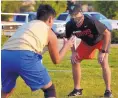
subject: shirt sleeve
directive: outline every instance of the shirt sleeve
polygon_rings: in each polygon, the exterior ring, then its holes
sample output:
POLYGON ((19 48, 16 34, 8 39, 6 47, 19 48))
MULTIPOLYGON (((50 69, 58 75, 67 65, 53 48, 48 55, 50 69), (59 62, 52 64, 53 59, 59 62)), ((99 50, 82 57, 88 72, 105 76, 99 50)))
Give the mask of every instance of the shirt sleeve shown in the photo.
POLYGON ((99 33, 99 34, 103 34, 104 32, 107 28, 105 25, 96 19, 94 19, 95 26, 96 28, 99 33))
POLYGON ((66 38, 70 38, 73 32, 72 27, 69 21, 66 25, 66 32, 65 30, 66 34, 66 38))

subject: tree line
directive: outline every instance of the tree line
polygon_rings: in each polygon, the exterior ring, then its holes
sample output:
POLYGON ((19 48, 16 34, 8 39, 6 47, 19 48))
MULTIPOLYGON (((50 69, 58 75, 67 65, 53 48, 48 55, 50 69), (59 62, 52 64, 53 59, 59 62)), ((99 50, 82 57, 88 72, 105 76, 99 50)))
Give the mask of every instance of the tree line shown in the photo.
MULTIPOLYGON (((81 1, 78 3, 85 4, 90 4, 94 7, 95 11, 99 12, 106 16, 108 18, 114 19, 118 19, 118 1, 81 1)), ((23 1, 1 1, 1 8, 2 12, 13 13, 22 12, 31 11, 31 9, 30 11, 30 7, 31 5, 23 5, 23 3, 22 5, 23 1)), ((67 7, 67 1, 47 1, 41 0, 39 1, 35 1, 35 5, 34 3, 32 6, 35 8, 32 10, 33 11, 36 11, 39 5, 42 4, 49 4, 56 10, 57 16, 61 13, 66 11, 67 7)))

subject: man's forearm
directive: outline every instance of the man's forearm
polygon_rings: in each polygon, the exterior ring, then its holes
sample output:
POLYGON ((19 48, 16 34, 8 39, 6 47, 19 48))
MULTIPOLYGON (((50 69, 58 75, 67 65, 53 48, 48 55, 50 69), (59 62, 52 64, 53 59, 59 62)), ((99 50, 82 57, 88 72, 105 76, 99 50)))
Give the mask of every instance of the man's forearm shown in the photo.
POLYGON ((76 51, 76 36, 74 42, 72 49, 71 47, 71 51, 74 52, 76 51))
POLYGON ((75 46, 74 44, 73 47, 71 49, 72 52, 75 52, 76 51, 75 46))
POLYGON ((111 32, 107 30, 105 30, 104 35, 104 37, 102 49, 106 51, 111 40, 111 32))
POLYGON ((65 55, 69 48, 67 46, 63 46, 61 50, 59 51, 60 61, 62 60, 62 59, 65 55))

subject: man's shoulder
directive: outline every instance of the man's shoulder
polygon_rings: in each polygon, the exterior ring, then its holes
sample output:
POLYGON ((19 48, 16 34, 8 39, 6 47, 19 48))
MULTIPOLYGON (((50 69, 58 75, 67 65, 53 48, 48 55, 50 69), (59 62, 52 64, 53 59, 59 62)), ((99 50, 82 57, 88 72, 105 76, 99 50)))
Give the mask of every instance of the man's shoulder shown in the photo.
POLYGON ((90 20, 93 21, 94 19, 95 18, 88 15, 84 14, 84 16, 86 20, 90 20))
POLYGON ((96 19, 90 16, 86 15, 84 15, 85 19, 84 23, 85 22, 90 23, 90 24, 94 24, 94 23, 96 19))

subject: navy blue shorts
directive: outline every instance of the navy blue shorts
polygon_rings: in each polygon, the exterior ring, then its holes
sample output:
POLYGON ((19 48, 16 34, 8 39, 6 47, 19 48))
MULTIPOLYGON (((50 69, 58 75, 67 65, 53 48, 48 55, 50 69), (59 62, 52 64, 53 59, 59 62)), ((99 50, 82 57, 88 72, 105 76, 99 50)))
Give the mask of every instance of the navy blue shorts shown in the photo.
POLYGON ((2 87, 2 91, 7 93, 11 91, 15 86, 16 82, 16 78, 17 80, 18 76, 21 76, 22 78, 31 89, 32 91, 37 90, 43 87, 51 81, 48 73, 46 69, 43 65, 41 61, 42 60, 42 56, 38 54, 31 51, 25 50, 2 50, 1 53, 1 71, 2 87))

